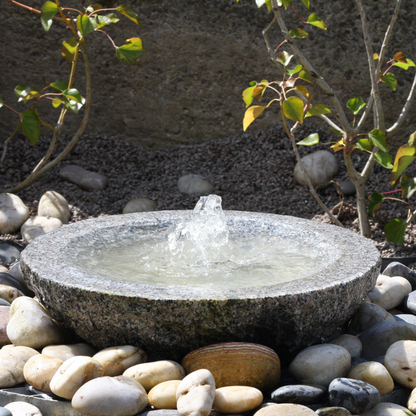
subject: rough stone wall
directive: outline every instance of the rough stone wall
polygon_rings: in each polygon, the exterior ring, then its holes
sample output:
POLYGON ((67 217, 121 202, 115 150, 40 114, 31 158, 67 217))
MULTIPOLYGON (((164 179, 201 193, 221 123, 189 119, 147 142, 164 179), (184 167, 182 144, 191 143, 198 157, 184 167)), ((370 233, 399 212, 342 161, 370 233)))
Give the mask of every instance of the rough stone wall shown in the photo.
MULTIPOLYGON (((108 38, 101 34, 91 34, 88 49, 93 76, 93 102, 88 131, 118 135, 148 148, 155 148, 213 140, 240 132, 245 109, 241 94, 251 80, 277 79, 278 73, 267 53, 261 32, 272 19, 265 8, 257 9, 254 0, 212 0, 208 1, 188 0, 126 0, 125 3, 138 12, 142 20, 143 28, 139 28, 127 19, 108 29, 117 45, 122 45, 126 38, 140 36, 147 51, 136 66, 123 66, 117 59, 108 38)), ((329 30, 325 32, 308 26, 309 38, 301 41, 307 55, 340 97, 342 103, 360 94, 366 102, 369 92, 368 68, 360 25, 359 14, 354 0, 313 0, 313 10, 327 22, 329 30)), ((66 78, 69 68, 59 52, 61 42, 71 35, 55 24, 47 35, 41 27, 39 17, 0 0, 3 19, 2 40, 0 44, 0 94, 7 103, 15 105, 14 87, 20 83, 40 87, 56 80, 66 78)), ((400 50, 416 61, 416 8, 411 0, 405 0, 389 52, 391 56, 400 50)), ((374 51, 378 50, 395 3, 388 0, 365 0, 374 40, 374 51)), ((395 94, 385 85, 381 85, 386 104, 386 115, 389 126, 399 114, 412 81, 413 70, 400 71, 398 90, 395 94)), ((0 111, 0 141, 4 141, 13 129, 18 119, 3 107, 0 111)), ((280 122, 276 106, 249 128, 257 129, 280 122)), ((402 140, 415 129, 416 105, 400 137, 394 140, 402 140)), ((74 131, 80 118, 72 115, 67 117, 66 131, 74 131)), ((294 4, 305 18, 308 14, 299 0, 294 0, 294 4)), ((281 42, 277 27, 271 37, 274 46, 281 42)), ((75 85, 82 91, 83 67, 82 62, 77 69, 82 80, 75 85)), ((31 7, 41 7, 43 1, 31 0, 31 7)), ((296 20, 292 19, 289 27, 299 26, 296 20)), ((104 0, 108 5, 112 4, 113 0, 104 0)), ((57 118, 48 116, 51 123, 57 118)))

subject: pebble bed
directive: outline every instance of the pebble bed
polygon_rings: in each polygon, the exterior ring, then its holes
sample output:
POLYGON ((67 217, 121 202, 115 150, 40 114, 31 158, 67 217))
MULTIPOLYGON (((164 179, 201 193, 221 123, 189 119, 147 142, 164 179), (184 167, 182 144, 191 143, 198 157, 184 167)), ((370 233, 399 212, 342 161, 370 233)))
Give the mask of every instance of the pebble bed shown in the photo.
MULTIPOLYGON (((275 351, 265 346, 247 343, 226 343, 203 347, 186 355, 181 363, 167 360, 147 362, 147 353, 137 346, 116 346, 99 351, 86 343, 71 341, 65 332, 34 299, 26 286, 17 261, 10 269, 1 268, 0 276, 0 388, 25 387, 41 397, 53 399, 72 407, 74 415, 81 414, 101 416, 109 415, 178 416, 203 416, 225 414, 242 414, 251 416, 356 415, 368 416, 405 415, 404 411, 416 411, 416 273, 400 263, 393 263, 386 268, 349 322, 321 343, 296 351, 275 351)), ((0 408, 0 415, 55 415, 49 410, 43 411, 32 404, 14 401, 0 408)))

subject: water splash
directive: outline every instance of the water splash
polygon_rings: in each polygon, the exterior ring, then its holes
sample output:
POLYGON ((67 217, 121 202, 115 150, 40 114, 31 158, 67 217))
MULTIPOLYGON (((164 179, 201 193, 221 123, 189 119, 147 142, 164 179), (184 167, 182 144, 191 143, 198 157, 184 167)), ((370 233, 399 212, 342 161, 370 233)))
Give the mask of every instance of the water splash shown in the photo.
POLYGON ((229 240, 229 231, 226 218, 221 206, 222 201, 221 197, 214 195, 200 198, 193 211, 192 217, 189 221, 173 226, 168 235, 168 244, 171 255, 187 262, 207 264, 224 260, 227 251, 229 240))

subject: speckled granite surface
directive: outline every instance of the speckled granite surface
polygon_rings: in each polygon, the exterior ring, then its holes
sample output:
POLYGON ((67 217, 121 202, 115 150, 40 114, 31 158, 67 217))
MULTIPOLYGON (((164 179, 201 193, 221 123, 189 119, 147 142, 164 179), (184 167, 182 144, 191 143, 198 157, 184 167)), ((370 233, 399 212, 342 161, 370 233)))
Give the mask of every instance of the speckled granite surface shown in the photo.
POLYGON ((180 359, 189 351, 208 344, 225 341, 243 341, 260 343, 276 349, 293 349, 311 344, 330 334, 351 316, 358 307, 364 294, 371 290, 378 275, 381 261, 378 251, 370 241, 356 234, 334 226, 287 216, 229 211, 226 213, 231 232, 254 232, 296 235, 308 244, 321 244, 328 254, 328 261, 305 278, 268 286, 237 289, 222 289, 194 287, 154 286, 104 279, 80 267, 76 261, 76 253, 79 248, 87 249, 95 244, 116 239, 122 234, 149 231, 183 221, 191 215, 191 211, 163 211, 157 212, 104 217, 75 223, 38 238, 25 249, 21 258, 22 267, 28 284, 46 307, 60 323, 76 332, 84 340, 100 348, 114 345, 133 344, 145 349, 151 359, 180 359))

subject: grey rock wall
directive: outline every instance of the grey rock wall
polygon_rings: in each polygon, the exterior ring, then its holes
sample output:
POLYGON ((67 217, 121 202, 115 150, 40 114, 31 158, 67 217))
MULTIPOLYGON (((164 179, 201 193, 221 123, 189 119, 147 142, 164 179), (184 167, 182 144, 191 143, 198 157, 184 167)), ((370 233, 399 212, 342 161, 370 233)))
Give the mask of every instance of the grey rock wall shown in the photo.
MULTIPOLYGON (((212 0, 208 1, 186 0, 125 0, 126 4, 139 12, 144 28, 139 28, 126 19, 108 29, 117 45, 121 45, 129 37, 140 36, 147 51, 136 66, 123 66, 117 59, 108 39, 102 33, 90 36, 88 51, 93 73, 93 103, 88 130, 120 136, 130 141, 153 149, 175 145, 207 141, 241 132, 245 106, 240 95, 252 80, 277 79, 278 73, 268 56, 261 32, 272 19, 265 9, 257 9, 254 0, 212 0)), ((40 87, 67 76, 69 68, 60 53, 60 43, 71 35, 54 23, 48 35, 43 31, 39 18, 2 0, 1 9, 3 18, 2 41, 0 45, 0 94, 6 103, 15 105, 14 86, 24 84, 40 87)), ((369 91, 368 66, 360 27, 359 14, 353 0, 313 0, 312 5, 317 14, 324 19, 330 29, 326 32, 309 26, 310 37, 302 42, 306 54, 344 102, 349 98, 361 95, 366 102, 369 91)), ((390 51, 391 56, 400 50, 416 61, 416 8, 412 0, 405 0, 390 51)), ((379 48, 394 5, 390 0, 365 0, 373 34, 375 52, 379 48)), ((386 114, 390 125, 399 114, 412 81, 411 70, 400 73, 398 91, 394 94, 385 84, 381 86, 386 105, 386 114)), ((17 120, 9 110, 3 107, 0 111, 0 142, 5 140, 13 129, 17 120)), ((280 121, 275 107, 249 128, 253 130, 268 126, 280 121)), ((406 139, 406 135, 415 130, 416 105, 401 134, 392 139, 397 142, 406 139)), ((72 115, 67 117, 66 132, 74 131, 80 118, 72 115)), ((308 14, 299 0, 294 0, 294 4, 305 18, 308 14)), ((84 65, 80 64, 77 71, 82 80, 76 84, 82 90, 84 65)), ((273 46, 281 42, 277 27, 272 36, 273 46)), ((58 113, 55 109, 46 119, 53 123, 58 113)), ((43 1, 32 0, 31 7, 41 7, 43 1)), ((289 27, 299 26, 293 19, 289 27)), ((49 110, 50 106, 46 104, 40 107, 49 110)))

